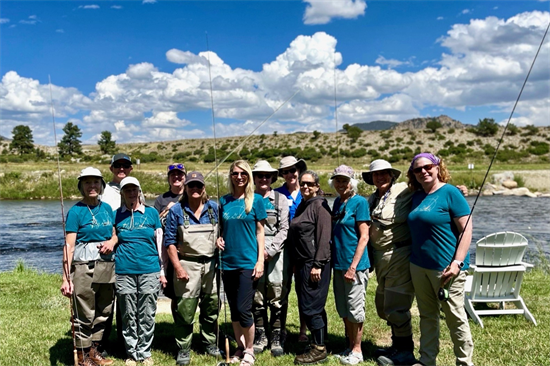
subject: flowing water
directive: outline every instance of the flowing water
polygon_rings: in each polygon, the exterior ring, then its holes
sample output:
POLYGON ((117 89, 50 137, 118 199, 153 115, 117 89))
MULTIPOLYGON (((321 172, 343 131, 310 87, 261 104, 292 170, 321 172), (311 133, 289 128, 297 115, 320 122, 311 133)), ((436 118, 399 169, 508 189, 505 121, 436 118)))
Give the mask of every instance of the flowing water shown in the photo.
MULTIPOLYGON (((0 271, 12 270, 20 259, 27 265, 42 271, 53 273, 61 273, 63 234, 60 205, 58 201, 6 201, 0 201, 0 271)), ((474 213, 474 220, 473 243, 488 234, 500 231, 514 231, 523 234, 529 241, 527 259, 539 256, 541 253, 550 259, 550 198, 539 198, 494 196, 479 198, 474 213)), ((69 210, 75 202, 65 201, 65 213, 69 210)), ((468 197, 468 202, 472 205, 475 197, 468 197)), ((475 255, 475 243, 469 250, 475 255)), ((333 199, 329 198, 331 207, 333 199)))

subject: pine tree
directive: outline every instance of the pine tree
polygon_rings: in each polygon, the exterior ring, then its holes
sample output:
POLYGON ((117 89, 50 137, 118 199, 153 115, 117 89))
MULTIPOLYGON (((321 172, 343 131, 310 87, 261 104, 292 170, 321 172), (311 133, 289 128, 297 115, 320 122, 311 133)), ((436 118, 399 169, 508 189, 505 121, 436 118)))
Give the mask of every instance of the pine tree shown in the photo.
POLYGON ((10 144, 10 149, 15 150, 21 155, 34 153, 34 147, 32 131, 29 126, 22 125, 18 125, 13 128, 12 133, 13 136, 12 141, 10 144))
POLYGON ((97 143, 99 144, 100 149, 103 154, 112 154, 114 151, 116 147, 116 141, 113 141, 111 132, 107 131, 102 131, 99 139, 97 143))
POLYGON ((79 138, 83 135, 79 127, 71 122, 69 122, 64 126, 63 131, 65 134, 61 140, 58 144, 58 148, 60 156, 62 157, 82 154, 81 140, 80 142, 79 138))

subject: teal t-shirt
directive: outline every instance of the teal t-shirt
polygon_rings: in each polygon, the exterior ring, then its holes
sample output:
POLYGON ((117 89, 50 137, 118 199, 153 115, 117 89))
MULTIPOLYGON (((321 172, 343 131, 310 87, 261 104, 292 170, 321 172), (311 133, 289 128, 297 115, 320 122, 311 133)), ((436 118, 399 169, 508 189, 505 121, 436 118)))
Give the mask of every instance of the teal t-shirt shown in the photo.
POLYGON ((223 231, 222 235, 225 242, 225 249, 221 255, 222 270, 250 269, 254 269, 257 261, 258 251, 258 246, 256 234, 256 222, 266 219, 267 215, 264 205, 263 198, 259 195, 255 193, 251 211, 246 215, 244 199, 235 199, 229 194, 220 198, 220 209, 223 231))
POLYGON ((118 245, 116 250, 115 263, 115 272, 118 274, 143 274, 159 272, 160 270, 159 258, 157 248, 155 230, 162 227, 160 221, 158 212, 152 207, 145 206, 144 214, 138 211, 131 212, 129 209, 122 212, 123 207, 119 208, 115 213, 115 226, 118 239, 118 245))
MULTIPOLYGON (((361 196, 356 194, 353 197, 349 198, 347 202, 341 205, 340 197, 335 198, 333 209, 333 263, 334 269, 341 270, 347 270, 351 265, 358 243, 360 236, 359 229, 357 223, 371 221, 368 200, 361 196)), ((355 270, 360 271, 367 270, 370 266, 367 249, 365 248, 363 255, 355 270)))
POLYGON ((66 226, 66 232, 71 233, 77 233, 76 243, 102 242, 111 239, 113 230, 114 216, 111 206, 106 203, 100 201, 99 205, 93 206, 89 206, 81 202, 76 203, 67 213, 66 226))
MULTIPOLYGON (((408 222, 411 234, 412 242, 411 263, 423 268, 442 271, 450 264, 453 259, 456 250, 459 233, 453 219, 471 214, 470 209, 466 200, 457 188, 446 183, 436 191, 428 195, 422 190, 414 193, 412 199, 412 209, 408 217, 408 222)), ((463 270, 469 268, 469 252, 465 257, 463 270)))

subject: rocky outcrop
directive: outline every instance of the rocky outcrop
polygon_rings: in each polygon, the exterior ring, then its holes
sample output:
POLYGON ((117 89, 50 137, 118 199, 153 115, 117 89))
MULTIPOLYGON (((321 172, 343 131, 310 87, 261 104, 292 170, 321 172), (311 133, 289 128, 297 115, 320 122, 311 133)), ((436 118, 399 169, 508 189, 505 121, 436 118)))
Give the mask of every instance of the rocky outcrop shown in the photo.
POLYGON ((435 119, 437 122, 441 123, 442 127, 461 129, 467 127, 459 121, 453 119, 445 115, 442 115, 437 117, 413 118, 400 123, 391 129, 425 129, 427 123, 435 119))
MULTIPOLYGON (((490 183, 486 183, 481 190, 483 196, 499 195, 506 196, 512 196, 541 197, 548 197, 550 195, 537 192, 533 193, 527 187, 518 187, 518 183, 513 180, 514 176, 512 172, 502 172, 504 173, 493 174, 491 179, 494 184, 490 183)), ((468 193, 471 195, 477 195, 478 191, 473 191, 468 193)))

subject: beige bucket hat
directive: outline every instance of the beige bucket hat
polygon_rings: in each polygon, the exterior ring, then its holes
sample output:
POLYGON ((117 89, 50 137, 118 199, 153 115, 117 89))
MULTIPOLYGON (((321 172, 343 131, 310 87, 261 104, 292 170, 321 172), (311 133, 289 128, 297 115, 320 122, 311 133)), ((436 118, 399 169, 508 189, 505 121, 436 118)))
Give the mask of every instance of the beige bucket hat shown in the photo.
POLYGON ((272 176, 271 183, 274 183, 278 178, 278 170, 272 167, 268 161, 264 160, 259 160, 254 166, 252 170, 252 173, 271 173, 272 176))
POLYGON ((299 159, 299 160, 292 156, 286 156, 281 159, 280 162, 278 170, 279 171, 279 175, 282 176, 282 170, 286 168, 288 168, 294 166, 302 173, 306 170, 307 170, 307 166, 306 162, 302 159, 299 159))
POLYGON ((372 177, 372 172, 378 171, 389 170, 394 179, 397 180, 400 175, 401 175, 401 171, 392 167, 388 161, 382 159, 379 159, 372 161, 369 167, 369 172, 363 172, 362 177, 365 182, 370 185, 374 185, 372 177))

